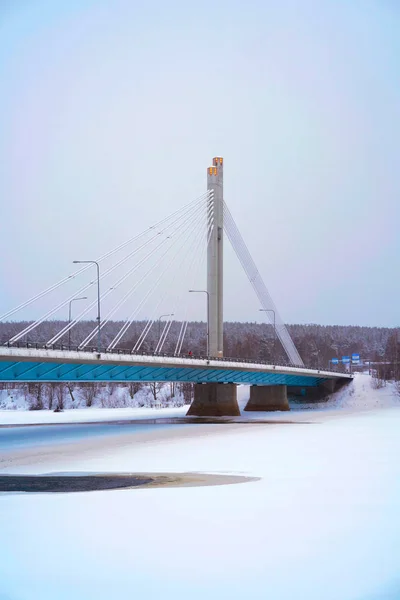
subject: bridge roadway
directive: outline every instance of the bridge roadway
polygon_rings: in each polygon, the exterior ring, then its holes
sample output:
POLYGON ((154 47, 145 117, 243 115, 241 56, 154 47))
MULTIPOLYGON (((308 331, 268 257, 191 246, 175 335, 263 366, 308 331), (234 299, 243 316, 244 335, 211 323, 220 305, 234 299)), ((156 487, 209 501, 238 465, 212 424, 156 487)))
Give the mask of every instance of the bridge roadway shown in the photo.
POLYGON ((241 359, 220 359, 196 357, 110 353, 101 353, 81 351, 36 348, 4 347, 0 348, 0 381, 9 382, 97 382, 164 381, 202 383, 224 383, 269 386, 281 385, 307 387, 319 387, 324 381, 351 380, 351 374, 325 370, 316 370, 303 367, 272 365, 241 359))

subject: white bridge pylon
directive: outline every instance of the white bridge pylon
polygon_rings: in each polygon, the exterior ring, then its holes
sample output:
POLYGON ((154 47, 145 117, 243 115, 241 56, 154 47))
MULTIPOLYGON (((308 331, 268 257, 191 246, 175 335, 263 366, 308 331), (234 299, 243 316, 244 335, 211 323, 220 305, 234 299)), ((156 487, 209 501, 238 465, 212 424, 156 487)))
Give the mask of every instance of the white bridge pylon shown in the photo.
POLYGON ((209 203, 211 207, 212 221, 207 250, 207 273, 208 317, 209 353, 211 357, 223 357, 223 157, 215 157, 213 160, 213 166, 207 169, 207 190, 210 194, 209 203))
POLYGON ((223 357, 223 235, 225 230, 239 260, 247 276, 257 295, 263 309, 272 312, 275 316, 274 322, 270 319, 275 328, 275 332, 292 364, 302 366, 304 364, 278 311, 269 293, 244 241, 224 200, 223 193, 223 157, 213 157, 213 166, 207 169, 207 189, 210 193, 209 202, 212 208, 211 213, 213 218, 207 251, 207 287, 209 307, 208 327, 209 335, 209 353, 211 357, 223 357))

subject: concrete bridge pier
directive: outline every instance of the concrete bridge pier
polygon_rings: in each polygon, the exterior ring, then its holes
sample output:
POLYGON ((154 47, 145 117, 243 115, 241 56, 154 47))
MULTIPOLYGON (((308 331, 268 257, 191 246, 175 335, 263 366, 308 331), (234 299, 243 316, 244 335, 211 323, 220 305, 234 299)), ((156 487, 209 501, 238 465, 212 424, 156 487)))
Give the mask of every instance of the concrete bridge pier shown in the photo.
POLYGON ((244 410, 247 411, 290 411, 287 394, 287 385, 278 385, 264 386, 252 385, 250 388, 250 398, 244 410))
POLYGON ((206 383, 204 384, 195 384, 194 389, 194 399, 187 413, 187 416, 201 416, 205 417, 224 416, 240 416, 240 410, 237 401, 237 388, 236 384, 228 383, 206 383))

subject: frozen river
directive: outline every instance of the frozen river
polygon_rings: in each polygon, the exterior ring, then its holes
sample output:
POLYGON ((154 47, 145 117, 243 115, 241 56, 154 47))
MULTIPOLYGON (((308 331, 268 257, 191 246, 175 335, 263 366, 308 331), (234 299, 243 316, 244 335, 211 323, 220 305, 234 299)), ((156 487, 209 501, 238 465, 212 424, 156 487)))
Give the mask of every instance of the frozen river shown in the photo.
POLYGON ((168 425, 128 424, 130 423, 120 424, 96 423, 94 424, 76 424, 38 425, 7 427, 0 427, 0 454, 11 452, 18 450, 62 444, 75 444, 87 440, 94 439, 100 437, 112 437, 124 435, 133 435, 136 433, 150 431, 156 427, 160 430, 172 426, 168 425))
POLYGON ((0 598, 9 600, 88 599, 105 600, 135 596, 146 599, 216 599, 339 600, 393 600, 400 597, 400 407, 372 409, 379 395, 371 390, 359 399, 371 398, 369 410, 352 409, 316 412, 310 423, 155 426, 115 430, 118 434, 94 433, 94 428, 74 430, 78 437, 65 443, 36 444, 34 432, 29 447, 19 445, 17 430, 12 438, 15 447, 0 463, 0 473, 38 474, 65 473, 207 473, 244 475, 260 479, 246 483, 208 487, 133 489, 53 494, 0 493, 0 598))

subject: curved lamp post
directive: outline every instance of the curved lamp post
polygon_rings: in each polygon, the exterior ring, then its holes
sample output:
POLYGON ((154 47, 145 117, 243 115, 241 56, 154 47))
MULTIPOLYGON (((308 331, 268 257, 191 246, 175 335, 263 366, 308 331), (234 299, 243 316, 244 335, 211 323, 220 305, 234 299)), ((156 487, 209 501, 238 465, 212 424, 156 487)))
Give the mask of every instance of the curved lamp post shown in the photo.
POLYGON ((96 265, 97 271, 97 290, 98 302, 97 300, 98 308, 98 313, 97 317, 98 325, 98 339, 97 350, 100 355, 101 341, 101 331, 100 326, 101 322, 100 311, 100 270, 98 262, 94 261, 85 261, 77 260, 72 262, 75 264, 92 264, 96 265))

